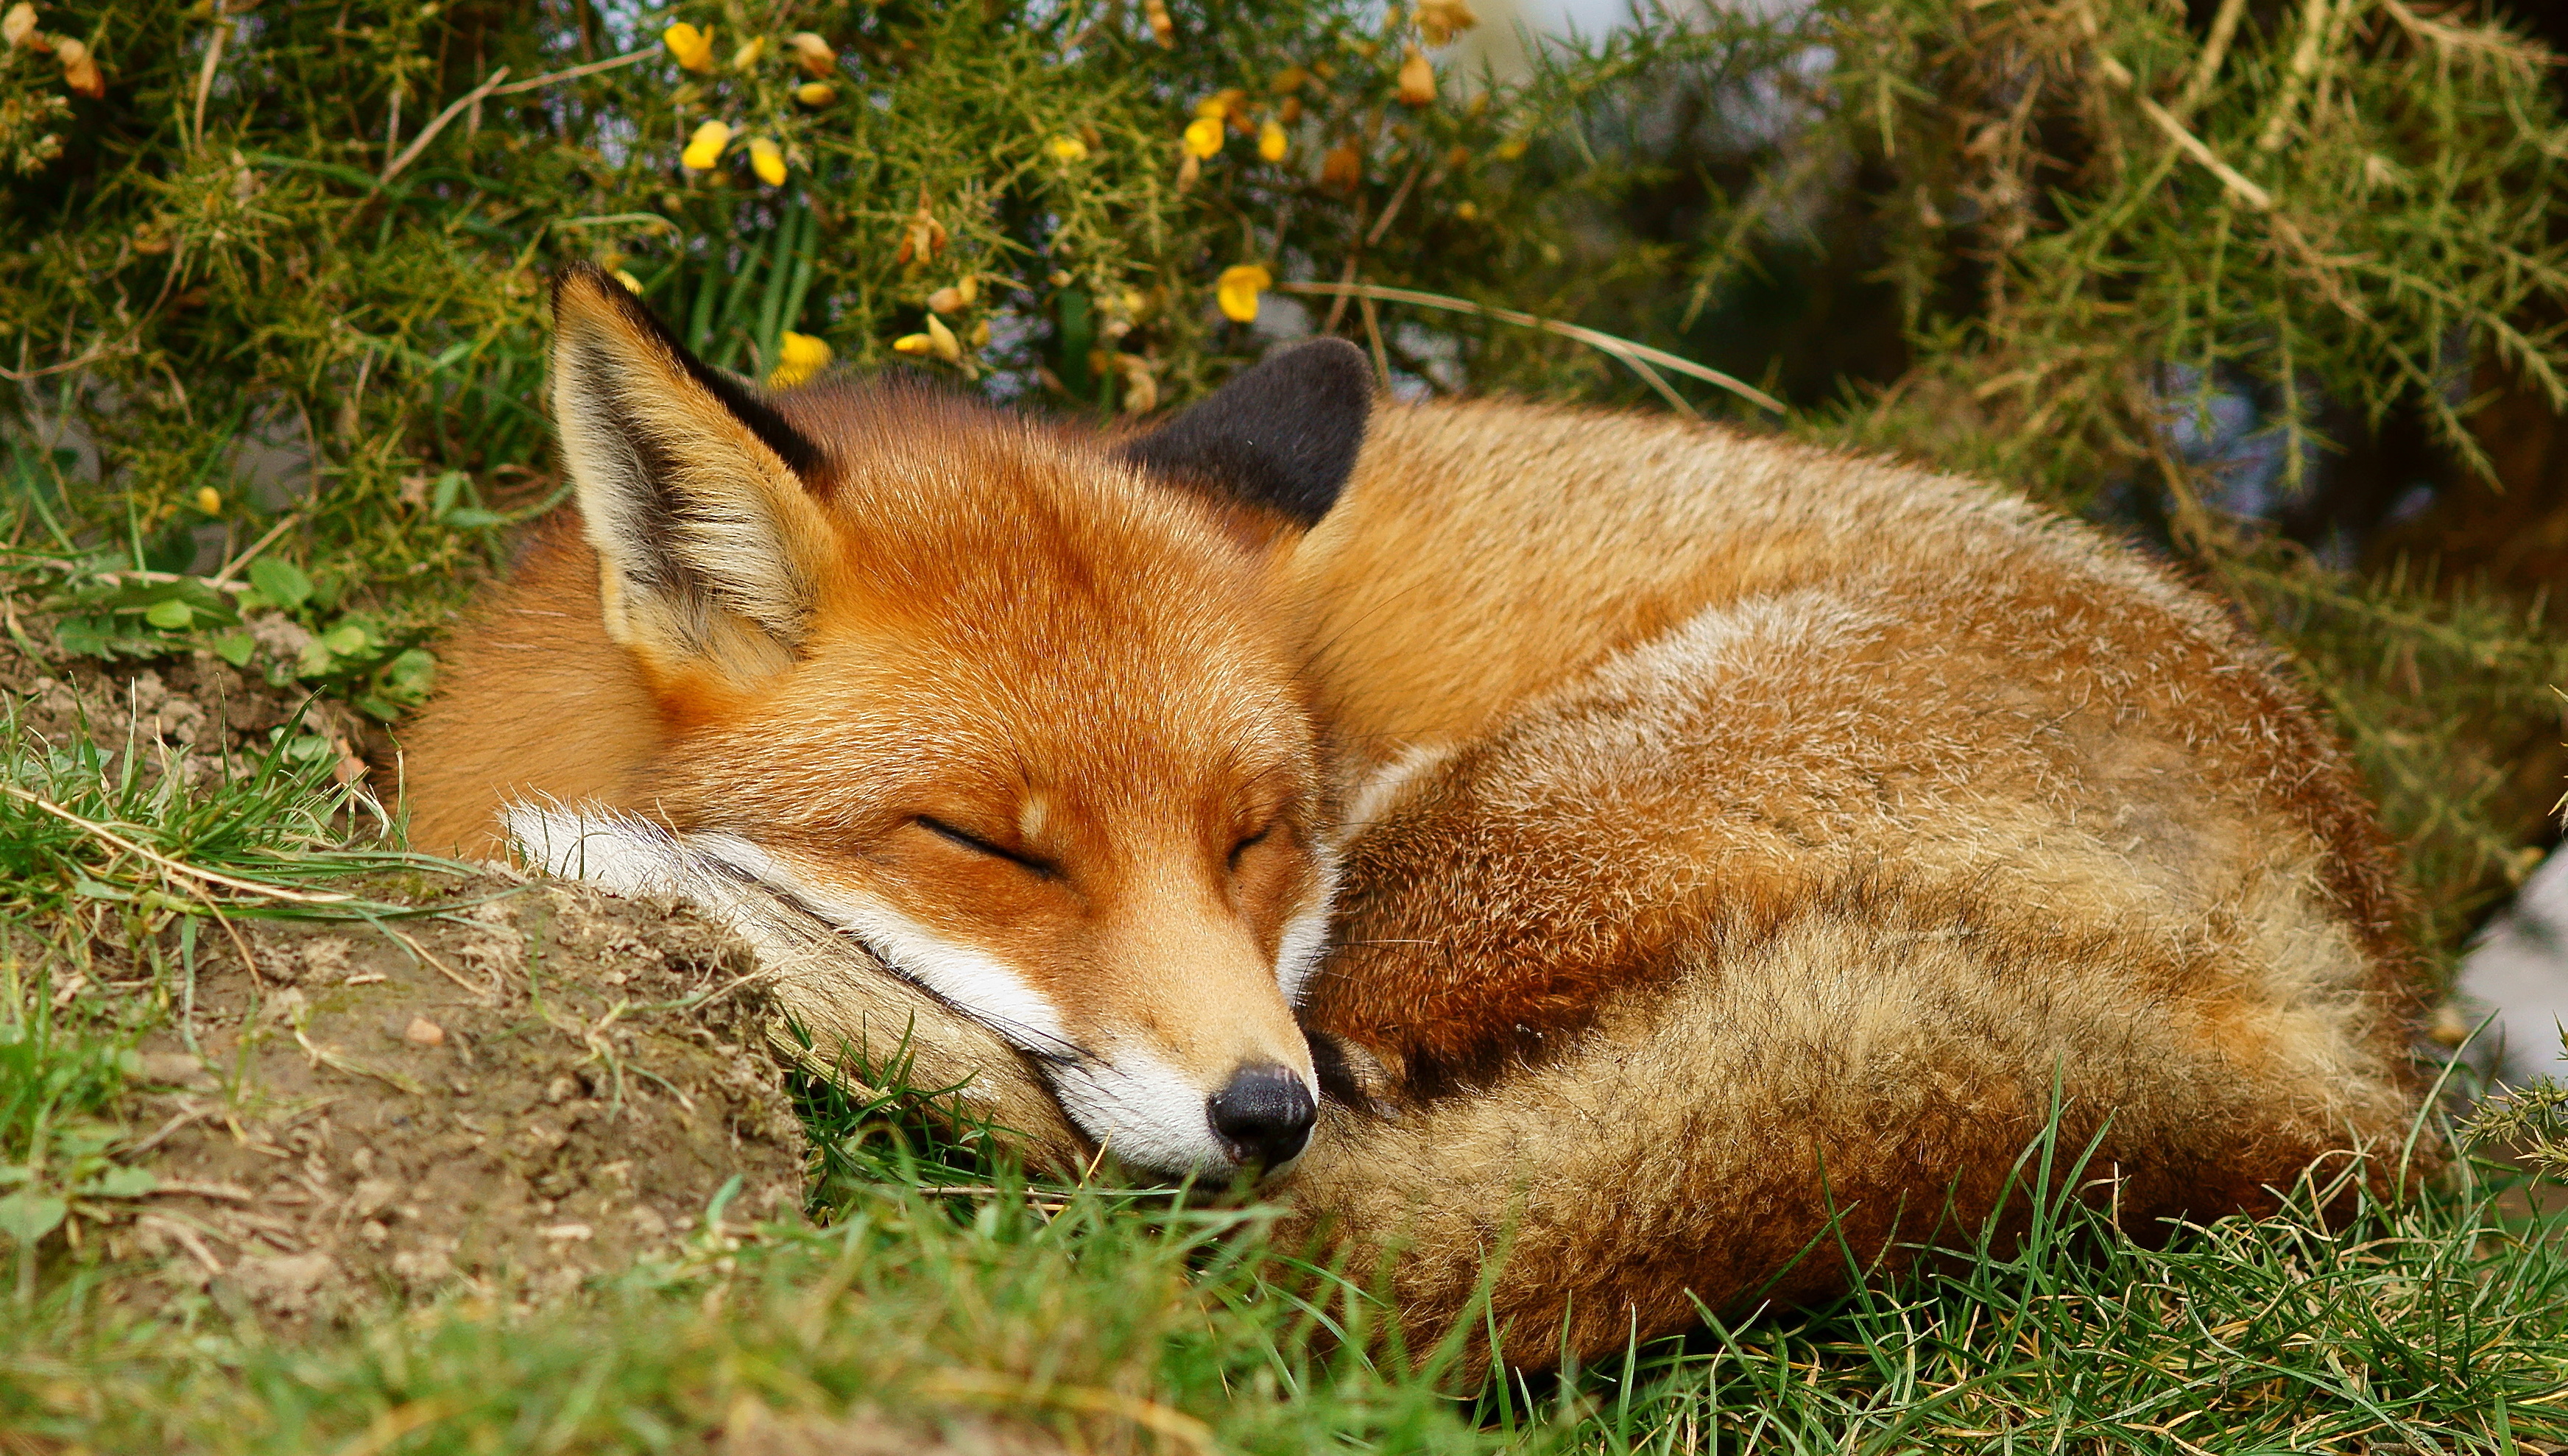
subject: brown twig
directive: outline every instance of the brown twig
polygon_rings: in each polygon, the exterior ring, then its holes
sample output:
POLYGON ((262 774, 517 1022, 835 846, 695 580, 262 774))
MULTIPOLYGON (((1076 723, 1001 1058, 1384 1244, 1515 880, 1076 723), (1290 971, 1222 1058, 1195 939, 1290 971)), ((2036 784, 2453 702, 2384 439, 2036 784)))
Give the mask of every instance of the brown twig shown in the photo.
POLYGON ((0 368, 0 377, 15 383, 29 383, 37 379, 83 367, 109 353, 111 347, 101 343, 78 358, 60 363, 31 370, 19 371, 0 368))
POLYGON ((291 527, 299 518, 301 511, 297 509, 286 513, 270 529, 251 545, 224 564, 213 577, 207 579, 207 586, 220 590, 231 582, 235 575, 291 527))
POLYGON ((149 1150, 183 1128, 213 1115, 213 1109, 202 1107, 192 1107, 178 1113, 143 1140, 120 1150, 120 1155, 129 1158, 149 1150))
POLYGON ((493 95, 510 95, 627 66, 661 53, 657 46, 504 85, 496 89, 493 95))
POLYGON ((2171 111, 2179 119, 2189 116, 2204 98, 2216 80, 2245 9, 2245 0, 2221 0, 2196 63, 2171 111))
POLYGON ((1423 153, 1388 202, 1384 211, 1364 237, 1364 247, 1369 248, 1378 244, 1400 212, 1428 161, 1423 153))
POLYGON ((204 139, 204 118, 211 85, 218 68, 227 38, 235 22, 221 18, 218 10, 213 23, 206 53, 197 78, 193 101, 191 149, 201 150, 204 139))
POLYGON ((2279 151, 2286 143, 2300 107, 2302 94, 2319 67, 2323 45, 2330 30, 2330 0, 2305 0, 2301 17, 2301 27, 2276 107, 2257 143, 2259 150, 2279 151))
POLYGON ((417 941, 388 925, 377 923, 375 928, 396 941, 456 984, 474 995, 481 1004, 489 1005, 496 997, 496 986, 479 986, 451 967, 417 941))
POLYGON ((159 1214, 144 1214, 137 1222, 164 1230, 211 1275, 218 1277, 225 1273, 225 1268, 206 1246, 197 1232, 179 1220, 159 1214))
POLYGON ((378 183, 388 183, 405 169, 451 121, 488 96, 515 94, 629 65, 658 53, 656 48, 634 51, 625 55, 503 85, 508 68, 497 68, 487 79, 440 112, 379 174, 378 183))
POLYGON ((2090 12, 2082 12, 2094 52, 2097 72, 2116 88, 2132 94, 2143 115, 2187 156, 2212 173, 2234 197, 2257 212, 2270 211, 2274 205, 2271 193, 2232 167, 2173 114, 2137 88, 2136 81, 2129 69, 2101 47, 2099 31, 2090 12))
POLYGON ((1391 386, 1391 370, 1379 321, 1377 303, 1372 297, 1359 295, 1358 301, 1380 387, 1387 392, 1391 386))
POLYGON ((293 1037, 315 1064, 329 1066, 345 1073, 373 1078, 415 1097, 426 1096, 426 1089, 422 1084, 402 1073, 372 1066, 329 1045, 312 1042, 299 1024, 292 1028, 293 1037))
MULTIPOLYGON (((1340 281, 1342 287, 1354 287, 1364 245, 1360 240, 1351 247, 1344 261, 1340 281)), ((1334 299, 1320 333, 1328 335, 1335 335, 1352 296, 1342 293, 1334 299)), ((1355 228, 1363 229, 1369 199, 1359 196, 1355 228)))
POLYGON ((257 1202, 257 1195, 233 1185, 179 1180, 161 1179, 146 1196, 190 1196, 245 1204, 257 1202))
POLYGON ((493 92, 505 79, 509 68, 499 67, 480 85, 448 106, 415 136, 407 147, 389 161, 378 177, 378 184, 387 184, 409 165, 455 117, 493 92))

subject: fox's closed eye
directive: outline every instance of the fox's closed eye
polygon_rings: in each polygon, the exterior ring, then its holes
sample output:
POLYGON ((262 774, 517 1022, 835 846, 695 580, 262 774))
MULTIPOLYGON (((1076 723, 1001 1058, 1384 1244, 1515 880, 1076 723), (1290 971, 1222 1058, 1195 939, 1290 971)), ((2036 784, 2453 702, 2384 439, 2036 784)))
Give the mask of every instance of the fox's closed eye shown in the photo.
POLYGON ((918 815, 913 821, 916 825, 957 846, 983 855, 1007 861, 1045 878, 1058 878, 1062 872, 1057 864, 1043 858, 1007 848, 932 816, 918 815))
POLYGON ((1232 847, 1228 856, 1228 865, 1235 872, 1247 851, 1268 839, 1273 832, 1274 824, 1270 824, 1240 838, 1232 847))

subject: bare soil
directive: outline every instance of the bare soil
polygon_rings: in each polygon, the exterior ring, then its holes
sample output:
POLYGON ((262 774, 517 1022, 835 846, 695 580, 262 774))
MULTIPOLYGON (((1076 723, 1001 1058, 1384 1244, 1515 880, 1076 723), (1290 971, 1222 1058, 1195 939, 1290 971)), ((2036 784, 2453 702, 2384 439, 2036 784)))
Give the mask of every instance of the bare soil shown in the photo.
MULTIPOLYGON (((684 904, 620 900, 590 887, 490 873, 474 878, 425 874, 345 887, 369 900, 422 906, 395 918, 198 921, 192 958, 176 953, 177 921, 161 929, 158 971, 109 937, 87 941, 81 965, 48 966, 58 1009, 148 1024, 121 1118, 133 1131, 118 1160, 154 1174, 150 1192, 84 1206, 70 1225, 84 1253, 140 1263, 145 1277, 116 1283, 122 1298, 150 1304, 193 1289, 269 1321, 327 1320, 371 1303, 431 1300, 460 1292, 512 1300, 540 1298, 598 1274, 717 1245, 748 1223, 799 1217, 808 1150, 762 1032, 770 1009, 747 947, 684 904)), ((85 737, 191 783, 253 762, 284 724, 326 741, 343 782, 361 776, 371 726, 345 708, 272 687, 207 655, 137 665, 41 660, 0 645, 0 708, 55 744, 85 737)))
POLYGON ((755 1047, 766 1005, 746 948, 681 905, 622 901, 583 886, 482 879, 451 886, 455 911, 374 926, 283 924, 248 927, 199 958, 190 1007, 139 1045, 145 1094, 132 1111, 149 1144, 127 1160, 156 1174, 158 1189, 109 1235, 109 1253, 158 1263, 163 1278, 288 1321, 331 1316, 378 1298, 425 1300, 463 1291, 490 1298, 536 1299, 650 1256, 677 1256, 717 1218, 738 1226, 799 1216, 807 1151, 773 1058, 755 1047))
MULTIPOLYGON (((269 684, 205 652, 144 664, 103 664, 92 660, 31 658, 11 644, 0 643, 0 691, 22 729, 59 745, 85 737, 103 749, 121 751, 130 743, 153 761, 164 755, 192 784, 208 773, 251 762, 268 750, 273 730, 293 724, 298 733, 326 741, 332 751, 334 771, 343 784, 364 777, 369 756, 384 756, 391 741, 384 728, 340 703, 269 684)), ((42 619, 24 619, 40 641, 47 631, 42 619)))

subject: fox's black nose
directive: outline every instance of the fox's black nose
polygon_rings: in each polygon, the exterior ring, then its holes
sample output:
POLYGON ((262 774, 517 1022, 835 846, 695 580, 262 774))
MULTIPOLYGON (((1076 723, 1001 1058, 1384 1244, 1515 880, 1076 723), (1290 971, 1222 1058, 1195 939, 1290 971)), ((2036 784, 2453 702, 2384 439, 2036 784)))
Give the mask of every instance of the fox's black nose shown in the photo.
POLYGON ((1296 1157, 1305 1146, 1316 1116, 1314 1098, 1299 1075, 1281 1065, 1266 1064, 1243 1067, 1208 1102, 1210 1125, 1239 1161, 1273 1168, 1296 1157))

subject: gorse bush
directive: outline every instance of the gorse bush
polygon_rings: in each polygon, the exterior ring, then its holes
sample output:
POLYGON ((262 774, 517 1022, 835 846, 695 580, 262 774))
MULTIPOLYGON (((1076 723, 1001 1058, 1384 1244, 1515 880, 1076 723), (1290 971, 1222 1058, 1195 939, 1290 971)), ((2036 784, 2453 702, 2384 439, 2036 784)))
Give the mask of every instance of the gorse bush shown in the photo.
POLYGON ((16 6, 0 63, 0 159, 9 170, 0 300, 14 540, 54 581, 81 649, 143 653, 230 630, 222 600, 171 609, 175 582, 101 607, 100 570, 210 574, 261 539, 302 590, 254 595, 324 641, 270 666, 394 716, 427 689, 423 647, 513 525, 563 497, 540 407, 543 274, 571 257, 612 268, 714 361, 761 378, 903 366, 1052 412, 1105 418, 1183 404, 1285 333, 1319 327, 1357 338, 1405 393, 1507 390, 1720 415, 1988 470, 2189 553, 2310 664, 2415 848, 2438 942, 2461 930, 2544 832, 2546 756, 2529 791, 2504 771, 2560 736, 2545 686, 2568 674, 2544 616, 2447 602, 2426 572, 2344 581, 2266 539, 2238 504, 2319 492, 2383 431, 2414 423, 2448 479, 2485 463, 2467 412, 2487 371, 2561 404, 2568 266, 2558 225, 2568 145, 2540 50, 2470 12, 2376 0, 2184 8, 2162 0, 1952 6, 1924 0, 1838 0, 1772 14, 1650 10, 1603 40, 1539 50, 1523 77, 1470 71, 1466 4, 267 4, 16 6), (2210 425, 2243 399, 2248 428, 2210 425))

